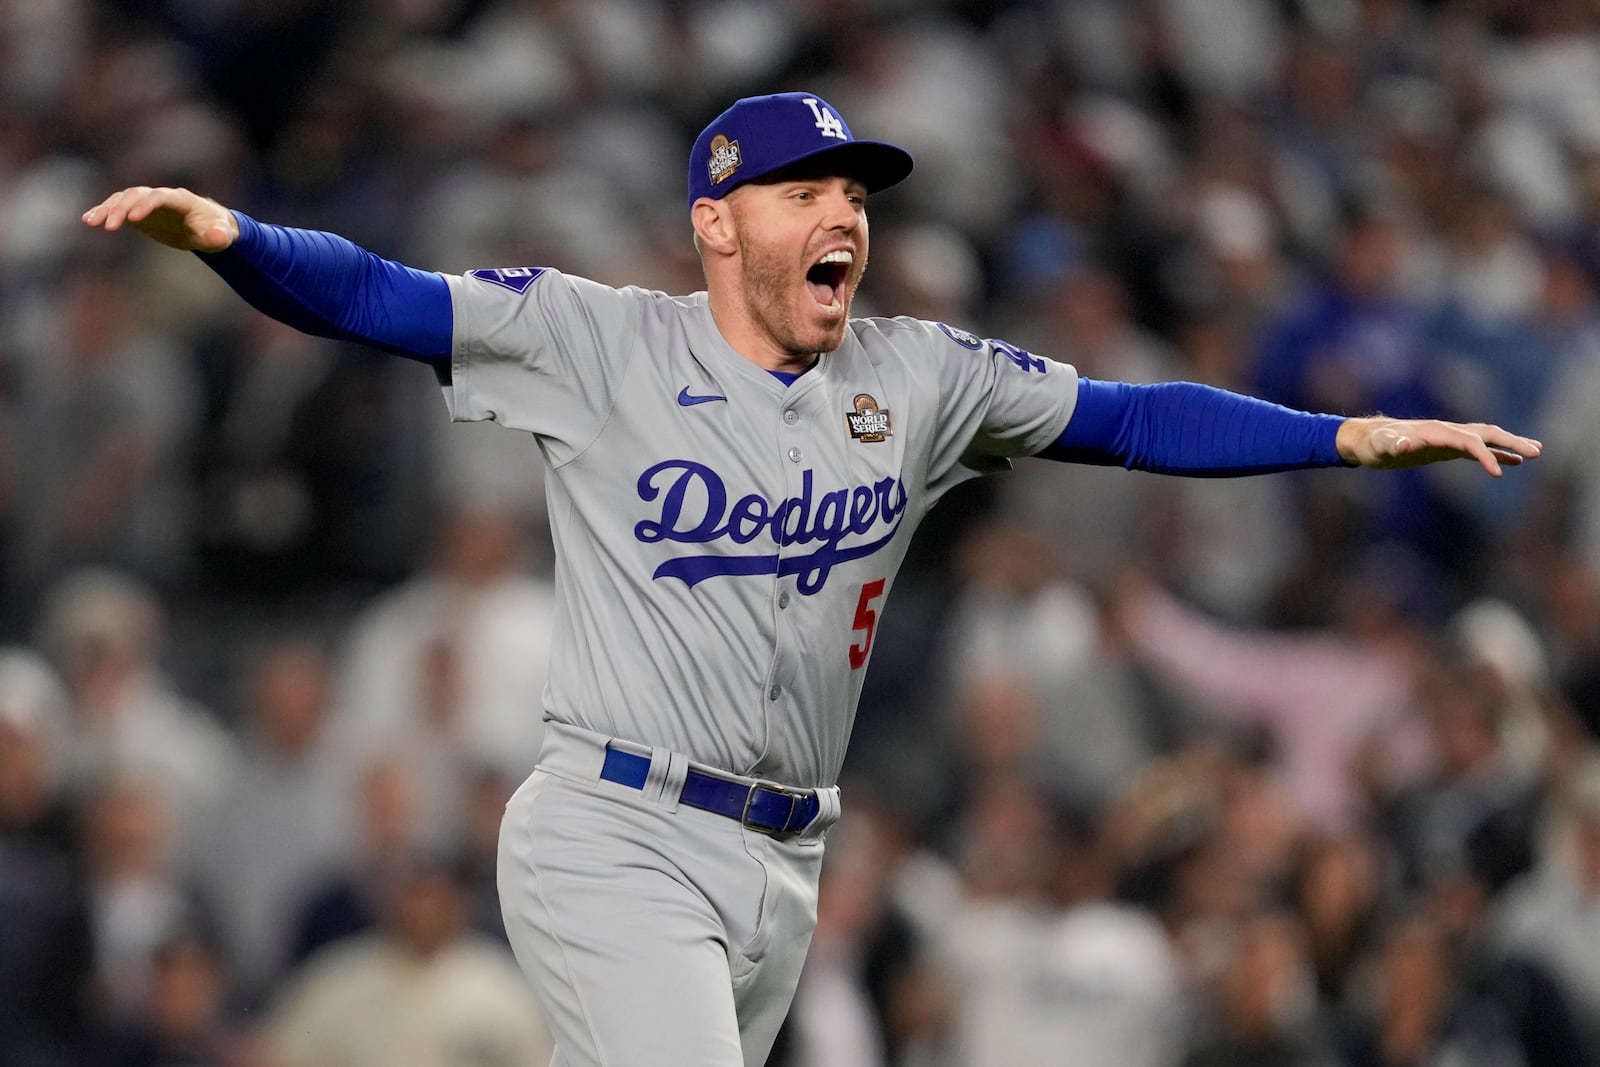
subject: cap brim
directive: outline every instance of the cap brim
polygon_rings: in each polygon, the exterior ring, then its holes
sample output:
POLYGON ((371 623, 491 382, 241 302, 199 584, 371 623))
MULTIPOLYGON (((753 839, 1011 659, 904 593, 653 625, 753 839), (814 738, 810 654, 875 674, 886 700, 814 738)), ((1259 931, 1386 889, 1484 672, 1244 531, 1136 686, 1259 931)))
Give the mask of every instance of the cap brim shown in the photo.
POLYGON ((767 179, 784 171, 804 165, 825 165, 827 169, 842 176, 860 180, 871 194, 888 188, 904 180, 912 171, 914 164, 912 156, 902 148, 885 142, 873 141, 849 141, 799 156, 772 170, 746 180, 755 181, 767 179))

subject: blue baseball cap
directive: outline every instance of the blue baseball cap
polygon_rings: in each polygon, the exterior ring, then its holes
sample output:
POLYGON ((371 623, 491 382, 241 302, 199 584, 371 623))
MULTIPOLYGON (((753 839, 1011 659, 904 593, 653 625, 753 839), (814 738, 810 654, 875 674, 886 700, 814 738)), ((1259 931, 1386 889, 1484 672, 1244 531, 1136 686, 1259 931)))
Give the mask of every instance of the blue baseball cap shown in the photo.
POLYGON ((700 197, 719 199, 741 184, 804 161, 824 159, 843 176, 860 180, 871 193, 891 186, 909 176, 914 164, 909 152, 886 142, 856 140, 836 110, 813 93, 789 92, 740 99, 708 125, 698 137, 690 155, 688 178, 688 202, 691 207, 700 197))

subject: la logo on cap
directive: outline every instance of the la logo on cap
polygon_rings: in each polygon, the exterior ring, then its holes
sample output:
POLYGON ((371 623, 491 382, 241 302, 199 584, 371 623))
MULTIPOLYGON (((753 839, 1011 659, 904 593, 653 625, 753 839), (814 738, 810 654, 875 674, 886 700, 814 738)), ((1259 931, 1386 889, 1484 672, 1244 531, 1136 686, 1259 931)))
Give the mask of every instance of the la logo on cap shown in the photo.
POLYGON ((815 97, 806 97, 803 101, 810 109, 816 120, 815 124, 822 136, 835 138, 844 142, 850 139, 840 119, 830 107, 815 97))
POLYGON ((709 177, 712 184, 719 184, 732 175, 742 163, 739 142, 730 140, 724 135, 717 133, 709 143, 710 154, 708 162, 709 177))

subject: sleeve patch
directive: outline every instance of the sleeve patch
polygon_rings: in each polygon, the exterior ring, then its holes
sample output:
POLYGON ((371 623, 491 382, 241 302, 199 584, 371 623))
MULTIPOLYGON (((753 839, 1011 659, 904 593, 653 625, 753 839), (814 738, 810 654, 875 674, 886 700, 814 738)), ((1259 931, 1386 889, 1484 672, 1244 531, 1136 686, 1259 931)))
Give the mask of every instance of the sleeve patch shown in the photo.
POLYGON ((973 351, 979 351, 983 346, 983 341, 967 331, 940 322, 936 324, 938 328, 959 345, 973 351))
POLYGON ((471 276, 508 289, 522 295, 536 278, 549 269, 545 267, 517 267, 507 268, 473 269, 467 273, 471 276))

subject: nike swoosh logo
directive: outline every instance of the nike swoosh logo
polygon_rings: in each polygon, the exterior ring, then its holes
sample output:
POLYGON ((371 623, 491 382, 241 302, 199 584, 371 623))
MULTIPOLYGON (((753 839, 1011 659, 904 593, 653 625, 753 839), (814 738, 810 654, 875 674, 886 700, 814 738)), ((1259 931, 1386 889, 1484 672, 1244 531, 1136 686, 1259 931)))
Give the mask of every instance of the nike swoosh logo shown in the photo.
POLYGON ((680 405, 686 407, 716 401, 725 401, 727 397, 720 395, 694 395, 689 392, 687 386, 677 395, 677 400, 680 405))

